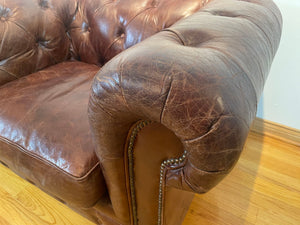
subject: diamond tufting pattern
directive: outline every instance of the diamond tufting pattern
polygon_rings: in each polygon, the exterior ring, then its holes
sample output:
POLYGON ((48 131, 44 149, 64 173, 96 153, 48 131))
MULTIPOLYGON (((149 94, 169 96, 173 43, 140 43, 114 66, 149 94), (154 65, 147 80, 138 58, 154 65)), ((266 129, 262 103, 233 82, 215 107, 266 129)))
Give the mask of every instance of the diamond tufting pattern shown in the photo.
POLYGON ((157 32, 171 25, 181 18, 185 17, 191 14, 201 7, 204 2, 196 0, 181 1, 181 0, 170 1, 164 0, 146 0, 141 1, 129 0, 29 0, 11 0, 0 3, 0 85, 32 73, 70 58, 101 66, 117 54, 157 32))

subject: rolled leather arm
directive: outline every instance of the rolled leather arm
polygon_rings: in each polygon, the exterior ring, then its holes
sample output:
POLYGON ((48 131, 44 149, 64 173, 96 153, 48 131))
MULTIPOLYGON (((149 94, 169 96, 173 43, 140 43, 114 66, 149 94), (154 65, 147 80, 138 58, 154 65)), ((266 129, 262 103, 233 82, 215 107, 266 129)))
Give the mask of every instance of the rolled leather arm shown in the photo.
POLYGON ((180 188, 200 193, 205 192, 218 183, 230 170, 236 162, 244 145, 251 123, 256 113, 257 102, 261 94, 267 75, 280 40, 282 23, 280 12, 273 2, 268 0, 250 0, 246 1, 228 0, 213 0, 199 11, 191 16, 181 20, 169 28, 164 30, 121 53, 106 64, 96 76, 94 80, 89 106, 89 116, 98 155, 101 161, 114 207, 120 217, 125 218, 128 211, 127 207, 120 209, 126 204, 126 188, 124 170, 124 146, 130 125, 139 120, 149 120, 159 122, 172 131, 181 141, 187 153, 187 159, 183 168, 175 173, 170 172, 167 176, 173 185, 180 188))

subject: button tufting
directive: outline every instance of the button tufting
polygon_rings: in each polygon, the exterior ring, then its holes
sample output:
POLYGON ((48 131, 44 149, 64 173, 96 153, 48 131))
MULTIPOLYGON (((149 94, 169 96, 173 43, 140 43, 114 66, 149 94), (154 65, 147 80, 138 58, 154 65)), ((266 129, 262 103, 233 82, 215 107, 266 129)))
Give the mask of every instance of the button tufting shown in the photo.
POLYGON ((0 20, 3 21, 7 21, 8 17, 9 18, 11 11, 10 9, 0 5, 0 20))
POLYGON ((48 0, 38 0, 38 2, 39 6, 43 9, 45 9, 49 8, 49 4, 48 0))
POLYGON ((153 7, 157 7, 158 3, 158 0, 152 0, 151 5, 153 7))
POLYGON ((117 29, 116 36, 119 37, 124 38, 125 36, 125 30, 123 26, 121 26, 117 29))
POLYGON ((50 41, 44 40, 40 38, 37 38, 36 43, 37 46, 43 48, 47 48, 50 41))
POLYGON ((89 25, 85 22, 83 22, 81 28, 83 32, 90 32, 90 28, 89 25))

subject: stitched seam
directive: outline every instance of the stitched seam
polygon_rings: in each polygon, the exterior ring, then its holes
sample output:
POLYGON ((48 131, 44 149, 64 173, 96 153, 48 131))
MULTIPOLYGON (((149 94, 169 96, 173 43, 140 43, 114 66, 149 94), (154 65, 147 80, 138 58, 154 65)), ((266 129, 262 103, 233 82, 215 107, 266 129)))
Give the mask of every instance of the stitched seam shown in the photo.
POLYGON ((51 162, 47 161, 39 156, 31 153, 30 155, 27 150, 23 147, 20 145, 9 140, 8 139, 1 136, 0 135, 0 140, 11 146, 16 148, 23 153, 44 163, 49 165, 65 174, 66 175, 77 181, 82 181, 87 178, 100 163, 98 161, 84 176, 78 177, 77 177, 63 170, 56 165, 51 162))
POLYGON ((1 68, 0 69, 0 70, 15 78, 18 79, 19 77, 18 76, 11 73, 1 68))

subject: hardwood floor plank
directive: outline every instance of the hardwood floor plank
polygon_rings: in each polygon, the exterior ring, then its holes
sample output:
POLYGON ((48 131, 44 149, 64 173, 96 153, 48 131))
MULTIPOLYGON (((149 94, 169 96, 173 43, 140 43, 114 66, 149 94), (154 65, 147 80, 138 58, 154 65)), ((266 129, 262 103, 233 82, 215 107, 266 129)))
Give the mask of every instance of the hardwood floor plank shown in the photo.
MULTIPOLYGON (((229 175, 215 188, 206 194, 200 195, 196 195, 184 222, 185 225, 300 225, 300 147, 277 140, 270 137, 265 137, 256 133, 250 133, 244 150, 238 163, 229 175)), ((92 223, 71 210, 66 206, 38 189, 38 188, 19 177, 4 166, 0 165, 0 225, 47 225, 51 224, 64 225, 92 225, 92 223)))
POLYGON ((1 165, 0 170, 0 225, 72 225, 92 225, 94 224, 73 211, 63 204, 38 189, 38 188, 26 181, 16 175, 7 168, 1 165))
POLYGON ((188 214, 183 225, 209 224, 218 225, 228 224, 235 225, 245 224, 266 225, 300 225, 300 148, 294 145, 284 143, 278 140, 251 133, 248 138, 245 148, 238 163, 229 176, 222 181, 216 188, 203 195, 197 195, 193 201, 188 214), (198 210, 203 210, 203 212, 197 214, 198 210))

